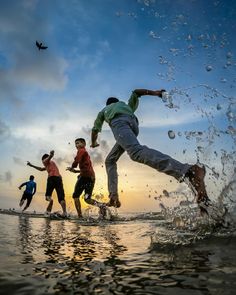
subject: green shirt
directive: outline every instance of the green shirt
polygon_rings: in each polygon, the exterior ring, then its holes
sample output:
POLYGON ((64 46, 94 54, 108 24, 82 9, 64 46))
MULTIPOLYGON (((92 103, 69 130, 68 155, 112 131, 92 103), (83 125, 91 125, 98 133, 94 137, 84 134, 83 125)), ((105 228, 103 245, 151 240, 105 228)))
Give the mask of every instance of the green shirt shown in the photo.
POLYGON ((122 101, 119 101, 115 103, 113 103, 107 106, 101 111, 98 114, 93 126, 92 130, 97 132, 101 132, 103 123, 105 121, 109 124, 112 119, 118 114, 124 114, 131 115, 135 112, 138 107, 139 101, 139 96, 134 92, 133 91, 129 99, 128 104, 122 101))

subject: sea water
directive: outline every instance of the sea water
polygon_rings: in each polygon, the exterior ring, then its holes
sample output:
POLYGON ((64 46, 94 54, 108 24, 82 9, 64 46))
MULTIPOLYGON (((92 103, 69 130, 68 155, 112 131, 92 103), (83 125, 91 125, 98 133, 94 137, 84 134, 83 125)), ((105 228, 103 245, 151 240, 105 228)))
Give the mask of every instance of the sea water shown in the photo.
POLYGON ((227 226, 214 223, 201 217, 193 210, 189 216, 178 214, 172 215, 167 212, 118 215, 112 221, 90 220, 82 223, 78 220, 52 220, 44 218, 34 218, 23 216, 0 215, 0 294, 115 294, 234 294, 236 286, 236 231, 235 222, 231 217, 231 222, 227 226))

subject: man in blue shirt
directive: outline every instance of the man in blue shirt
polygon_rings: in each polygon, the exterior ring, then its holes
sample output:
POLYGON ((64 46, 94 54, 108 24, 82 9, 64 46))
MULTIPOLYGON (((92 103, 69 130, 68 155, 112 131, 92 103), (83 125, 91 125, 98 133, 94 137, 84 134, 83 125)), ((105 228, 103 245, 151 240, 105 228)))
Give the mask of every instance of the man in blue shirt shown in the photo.
POLYGON ((22 212, 26 210, 29 206, 32 200, 33 195, 36 193, 36 183, 34 181, 34 177, 32 174, 29 179, 30 180, 26 182, 21 184, 18 188, 21 190, 22 187, 25 186, 26 186, 25 190, 20 201, 19 206, 21 207, 23 204, 26 199, 27 201, 26 205, 22 211, 22 212))

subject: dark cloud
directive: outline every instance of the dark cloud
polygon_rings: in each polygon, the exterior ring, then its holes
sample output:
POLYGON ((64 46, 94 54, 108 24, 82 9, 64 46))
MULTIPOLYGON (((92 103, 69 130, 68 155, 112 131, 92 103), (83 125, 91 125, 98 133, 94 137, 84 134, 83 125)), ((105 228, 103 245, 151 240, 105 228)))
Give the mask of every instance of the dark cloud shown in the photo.
MULTIPOLYGON (((90 151, 90 154, 93 164, 96 165, 104 163, 104 159, 105 159, 110 150, 110 148, 106 140, 100 140, 99 144, 101 145, 97 148, 90 151)), ((91 132, 91 128, 87 127, 82 127, 82 132, 88 136, 90 140, 91 132)))
POLYGON ((90 136, 91 132, 91 128, 87 127, 82 127, 81 129, 83 133, 87 135, 88 136, 90 136))
POLYGON ((6 171, 3 175, 0 175, 0 181, 6 183, 4 182, 11 184, 12 183, 12 179, 13 177, 11 172, 10 171, 6 171))
POLYGON ((104 163, 104 157, 102 153, 97 151, 98 150, 94 150, 90 152, 90 154, 93 165, 96 165, 104 163))
POLYGON ((102 140, 100 142, 100 146, 104 153, 108 153, 110 150, 110 148, 107 142, 108 141, 102 140))
POLYGON ((0 94, 1 92, 0 99, 0 105, 4 103, 9 103, 18 107, 22 105, 22 101, 21 99, 15 91, 15 83, 11 80, 10 76, 7 72, 6 70, 0 70, 0 94))

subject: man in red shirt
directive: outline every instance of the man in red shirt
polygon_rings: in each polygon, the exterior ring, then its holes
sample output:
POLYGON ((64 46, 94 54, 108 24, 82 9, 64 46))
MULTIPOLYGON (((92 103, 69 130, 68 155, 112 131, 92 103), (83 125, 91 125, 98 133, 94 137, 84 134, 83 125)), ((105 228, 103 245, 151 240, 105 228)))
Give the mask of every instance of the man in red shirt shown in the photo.
POLYGON ((44 154, 42 157, 42 162, 44 166, 45 167, 39 167, 34 165, 27 161, 27 165, 36 169, 40 171, 45 171, 45 169, 48 173, 47 186, 45 196, 46 200, 50 202, 46 210, 46 214, 50 214, 52 209, 53 203, 52 194, 54 189, 56 189, 58 200, 62 208, 63 212, 63 216, 67 217, 65 198, 64 190, 63 185, 62 178, 59 172, 59 170, 55 162, 50 159, 52 159, 54 155, 54 151, 50 151, 50 154, 44 154))
POLYGON ((85 194, 84 199, 86 203, 99 207, 100 211, 100 215, 103 219, 106 214, 106 208, 105 204, 97 201, 91 198, 95 182, 95 175, 90 158, 89 154, 85 148, 86 142, 84 138, 79 138, 75 140, 75 145, 78 151, 74 161, 71 166, 67 168, 68 171, 76 173, 80 173, 77 180, 74 190, 73 196, 75 205, 78 215, 78 217, 82 217, 81 205, 80 200, 80 196, 84 190, 85 194), (79 170, 74 169, 79 165, 79 170))

